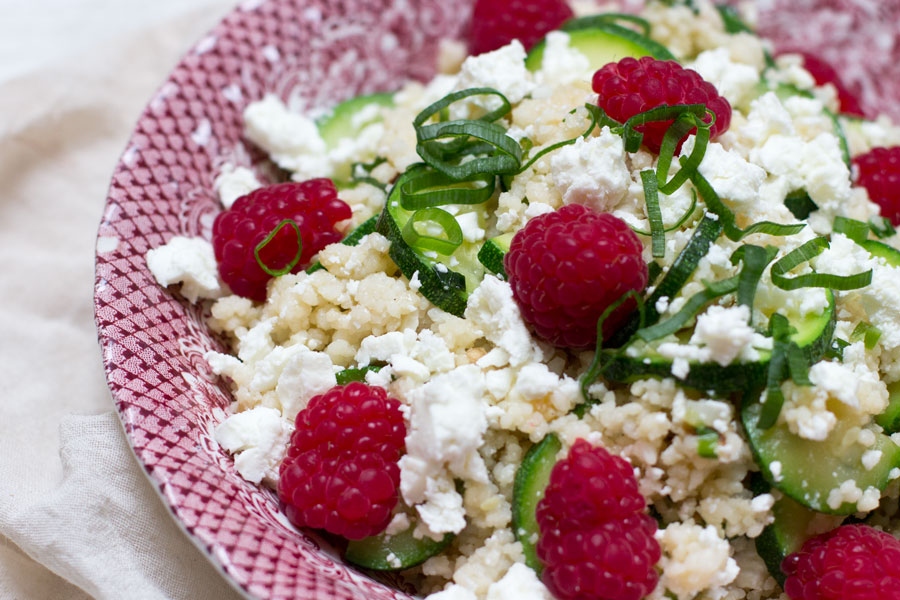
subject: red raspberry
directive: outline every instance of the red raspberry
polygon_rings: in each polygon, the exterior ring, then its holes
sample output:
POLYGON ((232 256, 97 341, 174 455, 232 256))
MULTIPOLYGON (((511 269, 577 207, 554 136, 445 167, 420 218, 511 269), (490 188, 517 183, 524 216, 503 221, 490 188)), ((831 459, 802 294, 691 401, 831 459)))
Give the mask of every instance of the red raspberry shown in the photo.
POLYGON ((406 430, 399 402, 387 395, 384 389, 355 382, 344 386, 336 386, 324 394, 313 397, 306 408, 297 415, 286 457, 280 467, 278 494, 289 520, 299 527, 322 529, 349 539, 361 539, 382 532, 390 522, 392 510, 397 503, 400 473, 398 462, 404 451, 406 430))
POLYGON ((549 484, 536 512, 540 533, 537 549, 538 557, 545 566, 542 579, 555 597, 561 600, 638 600, 653 592, 659 576, 654 568, 661 555, 660 547, 654 536, 657 526, 655 520, 644 512, 645 500, 640 493, 632 468, 626 461, 600 447, 595 448, 580 438, 572 447, 567 458, 557 463, 552 470, 549 484))
POLYGON ((836 70, 828 63, 819 57, 805 52, 794 52, 803 56, 804 67, 813 77, 818 87, 830 83, 837 89, 841 113, 862 117, 865 117, 859 101, 844 84, 836 70))
POLYGON ((853 161, 858 168, 858 174, 857 183, 867 189, 870 200, 881 207, 881 215, 888 218, 895 225, 900 225, 900 145, 889 148, 875 148, 865 154, 856 157, 853 161))
MULTIPOLYGON (((291 271, 295 273, 308 266, 311 257, 329 244, 340 241, 343 235, 334 228, 336 223, 351 217, 351 208, 338 198, 335 186, 330 179, 315 179, 300 183, 285 183, 264 187, 240 198, 228 209, 217 216, 213 226, 213 243, 220 275, 234 293, 261 302, 266 299, 266 286, 271 276, 260 267, 254 255, 255 248, 285 219, 292 219, 299 228, 303 245, 301 257, 291 271)), ((287 266, 297 253, 297 236, 293 227, 286 225, 280 229, 275 237, 259 253, 262 261, 273 271, 278 271, 287 266)))
MULTIPOLYGON (((597 321, 604 311, 629 290, 642 291, 648 282, 648 269, 642 258, 642 244, 624 221, 610 214, 599 214, 582 205, 570 204, 557 211, 536 217, 515 235, 503 263, 516 301, 521 310, 523 318, 539 336, 560 347, 587 348, 595 345, 597 321)), ((608 337, 619 327, 635 306, 634 301, 627 301, 604 321, 604 336, 608 337)))
MULTIPOLYGON (((639 59, 625 58, 616 63, 608 63, 594 74, 592 85, 594 91, 599 94, 598 105, 612 118, 623 123, 630 117, 662 105, 691 104, 703 104, 716 115, 716 120, 711 129, 711 139, 725 132, 729 127, 731 118, 731 107, 728 101, 719 95, 715 87, 704 80, 697 72, 682 67, 674 61, 662 61, 647 56, 639 59)), ((654 153, 658 153, 665 133, 671 124, 671 121, 653 122, 634 128, 644 134, 643 144, 654 153)))
POLYGON ((793 600, 900 600, 900 541, 886 533, 861 523, 843 526, 807 540, 799 552, 789 555, 782 563, 781 568, 787 577, 784 588, 786 594, 793 600))
POLYGON ((514 39, 519 39, 527 51, 541 40, 548 32, 558 28, 563 22, 573 17, 573 13, 565 0, 476 0, 471 23, 468 34, 469 51, 472 56, 497 49, 508 44, 514 39))

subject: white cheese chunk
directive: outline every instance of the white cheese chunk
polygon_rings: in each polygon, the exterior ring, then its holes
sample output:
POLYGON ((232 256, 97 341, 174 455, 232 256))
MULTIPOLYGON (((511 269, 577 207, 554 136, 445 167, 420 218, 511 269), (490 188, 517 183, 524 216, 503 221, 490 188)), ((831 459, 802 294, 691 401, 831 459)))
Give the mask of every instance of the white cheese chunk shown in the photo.
POLYGON ((551 155, 550 160, 553 182, 566 204, 582 204, 591 208, 597 212, 611 212, 621 203, 628 193, 632 180, 626 163, 622 138, 613 133, 605 126, 599 135, 586 140, 579 137, 575 143, 561 148, 551 155))
POLYGON ((146 255, 147 266, 160 286, 167 286, 177 283, 181 283, 181 294, 192 303, 200 299, 213 299, 221 297, 225 293, 224 286, 219 279, 216 261, 212 244, 204 239, 176 236, 163 246, 148 251, 146 255))
POLYGON ((261 406, 232 415, 216 427, 214 435, 216 442, 224 449, 235 455, 235 467, 244 479, 257 484, 265 478, 277 483, 279 466, 285 455, 288 441, 293 430, 291 422, 283 418, 278 410, 261 406))

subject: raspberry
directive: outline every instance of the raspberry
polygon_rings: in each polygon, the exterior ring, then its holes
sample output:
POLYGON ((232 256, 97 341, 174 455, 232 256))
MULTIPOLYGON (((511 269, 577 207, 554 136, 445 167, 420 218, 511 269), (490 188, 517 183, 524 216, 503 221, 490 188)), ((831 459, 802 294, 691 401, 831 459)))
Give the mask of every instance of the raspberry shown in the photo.
MULTIPOLYGON (((592 89, 599 94, 598 105, 612 118, 623 123, 630 117, 662 105, 691 104, 703 104, 716 115, 716 120, 711 129, 711 139, 726 131, 730 125, 731 115, 731 106, 725 98, 719 95, 715 87, 706 81, 695 71, 683 68, 675 61, 662 61, 647 56, 639 59, 625 58, 616 63, 609 63, 593 74, 592 89)), ((646 123, 634 129, 644 134, 643 142, 652 152, 658 153, 665 133, 673 121, 646 123)))
MULTIPOLYGON (((648 282, 648 269, 642 258, 642 244, 628 226, 620 219, 610 214, 595 213, 583 205, 570 204, 557 211, 536 217, 515 235, 504 261, 514 298, 521 310, 523 318, 539 336, 560 347, 585 348, 595 346, 597 320, 607 308, 629 290, 642 291, 648 282)), ((622 323, 635 306, 634 301, 628 301, 611 313, 604 323, 604 336, 609 337, 622 323)))
POLYGON ((803 56, 804 67, 813 77, 817 85, 821 86, 830 83, 836 87, 841 113, 862 117, 865 117, 859 101, 844 84, 837 72, 831 65, 819 57, 805 52, 794 52, 803 56))
POLYGON ((286 457, 280 467, 278 494, 289 520, 299 527, 322 529, 349 539, 360 539, 382 532, 390 522, 392 510, 398 502, 399 470, 398 462, 404 451, 406 430, 399 402, 387 395, 384 389, 355 382, 344 386, 336 386, 324 394, 313 397, 306 408, 297 415, 286 457))
POLYGON ((800 551, 787 556, 780 567, 787 577, 784 588, 786 594, 793 600, 900 600, 900 541, 886 533, 861 523, 842 526, 807 540, 800 551))
POLYGON ((853 161, 858 168, 858 174, 857 183, 867 189, 870 200, 881 207, 881 215, 888 218, 895 225, 900 225, 900 145, 889 148, 875 148, 865 154, 856 157, 853 161))
MULTIPOLYGON (((285 219, 292 219, 299 228, 303 245, 301 257, 291 271, 295 273, 306 267, 312 256, 329 244, 340 241, 343 235, 334 228, 335 223, 351 217, 351 208, 337 197, 337 191, 332 181, 327 179, 315 179, 300 183, 285 183, 264 187, 238 199, 231 207, 217 216, 213 226, 213 243, 220 275, 235 294, 261 302, 266 299, 266 286, 271 276, 260 267, 254 255, 255 248, 285 219)), ((295 229, 285 225, 260 252, 260 259, 273 271, 282 270, 296 256, 298 248, 295 229)))
POLYGON ((506 45, 514 39, 519 39, 527 51, 544 37, 546 33, 558 28, 563 22, 573 17, 573 12, 564 0, 476 0, 468 37, 469 53, 475 55, 494 50, 506 45))
POLYGON ((549 484, 536 512, 540 535, 537 546, 538 557, 545 566, 542 579, 555 597, 561 600, 639 600, 654 590, 659 579, 654 566, 661 556, 660 546, 653 536, 658 526, 653 518, 643 512, 645 505, 631 466, 623 459, 579 439, 572 447, 567 458, 557 463, 552 470, 549 484))

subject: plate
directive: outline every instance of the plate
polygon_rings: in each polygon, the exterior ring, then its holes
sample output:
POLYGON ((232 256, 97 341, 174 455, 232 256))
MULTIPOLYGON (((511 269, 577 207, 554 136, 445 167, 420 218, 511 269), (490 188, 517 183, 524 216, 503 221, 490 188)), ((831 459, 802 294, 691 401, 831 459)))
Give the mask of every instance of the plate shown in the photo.
MULTIPOLYGON (((145 253, 178 235, 210 237, 212 221, 220 208, 212 183, 223 163, 250 166, 263 157, 242 139, 242 111, 247 104, 273 92, 297 110, 324 107, 357 94, 394 89, 407 78, 428 79, 433 73, 438 40, 461 31, 468 17, 471 0, 247 0, 187 54, 148 104, 115 170, 99 230, 96 252, 95 315, 110 390, 131 446, 172 513, 193 540, 243 593, 254 598, 323 600, 412 598, 388 578, 379 582, 344 564, 325 541, 292 527, 279 512, 276 494, 246 482, 235 471, 232 459, 213 441, 213 430, 224 418, 231 395, 202 358, 207 350, 226 350, 207 330, 201 311, 158 286, 146 267, 145 253)), ((898 111, 889 94, 873 73, 893 60, 875 61, 872 49, 852 50, 853 35, 835 30, 841 22, 871 33, 874 22, 896 42, 899 14, 867 15, 863 6, 843 7, 840 2, 782 2, 761 3, 762 32, 774 34, 789 43, 791 39, 815 40, 827 57, 848 69, 856 61, 850 80, 862 87, 868 105, 898 111), (828 46, 824 37, 798 37, 798 28, 831 31, 842 43, 828 46), (816 17, 803 21, 802 13, 816 17)), ((900 2, 880 3, 876 10, 900 12, 900 2)))
POLYGON ((213 431, 232 399, 202 357, 207 350, 226 350, 208 331, 200 311, 158 286, 146 266, 145 253, 178 235, 210 237, 213 218, 221 210, 212 182, 223 163, 250 166, 259 156, 242 139, 242 111, 247 104, 273 92, 297 109, 324 107, 357 94, 394 89, 408 78, 426 79, 433 75, 438 40, 459 31, 468 17, 468 3, 431 0, 271 0, 244 2, 184 57, 144 110, 114 172, 98 236, 96 262, 95 315, 109 386, 131 447, 164 500, 186 532, 240 590, 255 598, 302 598, 306 600, 403 599, 412 597, 345 565, 324 541, 294 528, 280 514, 275 494, 246 482, 235 472, 232 459, 214 442, 213 431))

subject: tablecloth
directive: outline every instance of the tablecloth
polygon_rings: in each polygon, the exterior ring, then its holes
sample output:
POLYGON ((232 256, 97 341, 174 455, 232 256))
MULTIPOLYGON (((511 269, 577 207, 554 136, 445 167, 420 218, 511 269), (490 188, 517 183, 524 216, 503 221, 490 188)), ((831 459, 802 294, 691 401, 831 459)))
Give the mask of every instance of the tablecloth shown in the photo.
POLYGON ((112 170, 144 105, 177 62, 181 55, 236 4, 236 0, 0 0, 0 336, 0 598, 22 600, 106 598, 115 599, 231 599, 240 597, 174 522, 127 446, 106 387, 93 319, 93 262, 95 237, 112 170))

